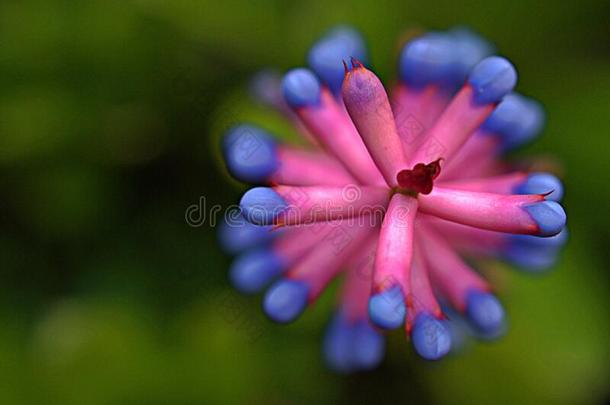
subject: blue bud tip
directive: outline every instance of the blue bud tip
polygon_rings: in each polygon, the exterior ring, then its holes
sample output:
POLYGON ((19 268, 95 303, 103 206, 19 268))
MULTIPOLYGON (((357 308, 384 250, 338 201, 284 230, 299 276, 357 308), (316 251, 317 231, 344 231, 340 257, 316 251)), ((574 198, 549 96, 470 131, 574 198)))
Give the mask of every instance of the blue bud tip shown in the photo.
POLYGON ((454 73, 456 57, 454 51, 456 46, 449 36, 440 34, 428 35, 410 41, 403 49, 400 56, 400 64, 399 69, 402 80, 412 86, 421 87, 430 84, 447 83, 452 77, 454 73))
POLYGON ((372 322, 379 327, 385 329, 395 329, 401 326, 405 320, 406 311, 403 294, 399 286, 393 286, 393 287, 374 295, 369 299, 368 310, 372 322))
POLYGON ((250 223, 240 214, 238 215, 229 215, 225 216, 224 220, 220 225, 218 233, 218 238, 221 248, 227 253, 232 254, 236 254, 258 245, 267 243, 276 236, 279 232, 271 232, 272 226, 261 226, 250 223))
POLYGON ((466 300, 466 315, 471 325, 476 331, 484 336, 492 336, 501 333, 505 328, 505 313, 503 307, 495 296, 489 293, 477 290, 473 290, 468 293, 466 300))
POLYGON ((536 137, 541 131, 545 121, 545 113, 541 106, 538 102, 515 93, 512 93, 505 96, 493 112, 483 124, 483 128, 487 131, 497 135, 501 136, 503 142, 502 146, 504 150, 510 150, 522 145, 536 137))
POLYGON ((240 207, 245 218, 252 223, 259 225, 272 225, 274 221, 288 206, 285 200, 277 193, 273 189, 265 187, 255 187, 246 192, 243 196, 240 202, 240 207))
POLYGON ((258 183, 265 182, 279 167, 276 150, 276 141, 265 131, 260 128, 249 125, 240 125, 230 129, 225 136, 223 142, 223 152, 227 169, 232 176, 238 180, 250 183, 258 183))
POLYGON ((455 73, 455 82, 461 85, 474 66, 486 57, 491 55, 494 51, 494 46, 476 33, 469 29, 464 27, 457 27, 450 30, 449 33, 453 38, 455 42, 456 64, 455 73))
POLYGON ((305 283, 299 281, 286 279, 276 282, 267 292, 264 298, 263 305, 264 311, 269 318, 279 323, 288 323, 296 319, 304 310, 307 304, 309 288, 305 283))
POLYGON ((302 68, 298 68, 290 71, 285 75, 282 84, 282 90, 286 101, 291 107, 296 108, 318 105, 320 101, 320 84, 317 78, 310 70, 302 68))
POLYGON ((445 356, 451 350, 451 336, 449 331, 443 322, 426 313, 422 313, 416 318, 412 332, 412 337, 413 345, 417 353, 426 360, 436 360, 445 356))
POLYGON ((499 102, 502 98, 512 90, 516 84, 517 78, 517 74, 513 66, 507 59, 497 56, 493 56, 484 59, 476 65, 469 76, 468 80, 474 91, 474 102, 480 105, 499 102))
POLYGON ((365 64, 367 59, 365 44, 359 32, 351 27, 342 26, 332 30, 325 36, 313 45, 308 55, 308 63, 313 70, 335 95, 340 92, 344 77, 344 70, 343 61, 349 61, 351 57, 356 59, 365 64))
POLYGON ((333 318, 331 323, 327 328, 323 342, 323 353, 325 361, 330 368, 335 371, 341 373, 349 373, 356 370, 353 362, 351 350, 353 341, 353 330, 340 313, 333 318))
POLYGON ((283 271, 286 266, 282 259, 269 248, 258 248, 243 254, 235 259, 230 268, 230 278, 231 282, 236 289, 245 293, 256 293, 261 291, 269 282, 283 271))
POLYGON ((554 201, 546 201, 536 203, 526 206, 525 209, 536 223, 539 228, 538 236, 553 236, 559 233, 564 227, 566 223, 566 213, 560 204, 554 201))
POLYGON ((508 261, 524 270, 535 272, 540 272, 551 268, 556 262, 561 249, 566 243, 568 239, 568 232, 565 226, 561 232, 554 236, 547 237, 543 237, 531 235, 508 235, 509 240, 502 258, 508 261))
POLYGON ((515 246, 508 251, 503 257, 512 264, 526 271, 534 273, 542 272, 549 269, 554 266, 557 261, 560 249, 536 249, 519 247, 515 246))
POLYGON ((365 370, 370 370, 378 366, 381 362, 383 358, 385 347, 385 340, 383 336, 369 324, 368 320, 363 320, 358 322, 355 326, 353 334, 353 362, 358 369, 365 370))

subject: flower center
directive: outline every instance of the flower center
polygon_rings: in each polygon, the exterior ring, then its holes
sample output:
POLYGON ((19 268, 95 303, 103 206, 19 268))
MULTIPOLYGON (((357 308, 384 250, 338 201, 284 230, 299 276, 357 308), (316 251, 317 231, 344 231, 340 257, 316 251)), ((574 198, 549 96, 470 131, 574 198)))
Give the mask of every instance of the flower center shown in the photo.
POLYGON ((433 181, 440 175, 441 169, 440 162, 443 158, 440 158, 428 164, 418 163, 411 169, 405 169, 400 171, 397 176, 398 187, 399 191, 412 194, 414 193, 429 194, 433 188, 433 181))

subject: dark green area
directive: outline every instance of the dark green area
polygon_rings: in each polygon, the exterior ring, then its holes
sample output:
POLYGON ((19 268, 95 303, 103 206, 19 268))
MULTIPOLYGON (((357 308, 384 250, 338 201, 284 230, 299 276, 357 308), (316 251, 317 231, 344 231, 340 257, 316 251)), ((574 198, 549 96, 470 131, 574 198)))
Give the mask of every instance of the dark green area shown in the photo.
POLYGON ((377 0, 326 1, 88 0, 5 0, 0 3, 0 351, 0 395, 2 403, 120 404, 255 403, 431 403, 595 403, 609 397, 609 340, 610 189, 608 182, 610 139, 610 7, 606 1, 445 1, 377 0), (244 91, 249 76, 263 66, 287 68, 303 64, 307 47, 330 26, 341 21, 361 27, 370 43, 375 70, 388 82, 394 74, 397 40, 409 28, 445 28, 458 24, 470 25, 495 42, 501 53, 516 63, 520 76, 518 90, 542 100, 550 118, 543 139, 520 153, 552 155, 563 166, 571 239, 560 265, 548 276, 534 277, 503 267, 491 271, 511 317, 511 331, 501 342, 474 346, 463 354, 432 365, 417 359, 399 332, 391 336, 387 359, 377 372, 344 378, 324 370, 319 353, 321 332, 334 298, 329 293, 295 325, 275 327, 260 314, 258 297, 242 297, 231 290, 225 277, 229 259, 219 252, 209 218, 199 228, 186 225, 184 211, 204 196, 207 209, 216 204, 226 207, 238 199, 242 187, 229 181, 218 163, 217 139, 226 124, 246 118, 285 134, 287 125, 248 101, 244 91))

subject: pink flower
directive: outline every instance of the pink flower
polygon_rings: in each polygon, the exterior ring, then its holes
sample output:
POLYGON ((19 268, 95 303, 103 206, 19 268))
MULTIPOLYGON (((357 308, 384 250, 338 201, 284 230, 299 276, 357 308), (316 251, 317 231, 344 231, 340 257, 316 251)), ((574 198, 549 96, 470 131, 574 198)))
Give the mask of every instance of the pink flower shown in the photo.
POLYGON ((277 279, 266 292, 263 309, 276 322, 292 322, 312 303, 335 277, 344 276, 337 312, 324 341, 324 354, 330 366, 342 372, 373 368, 381 360, 384 348, 383 331, 404 326, 418 354, 430 361, 448 354, 459 316, 464 318, 475 335, 484 339, 499 336, 505 329, 505 312, 486 281, 465 258, 497 257, 534 271, 551 266, 565 240, 565 214, 558 202, 563 191, 560 181, 549 173, 532 173, 502 160, 503 154, 538 135, 545 117, 538 103, 512 92, 518 76, 508 60, 491 55, 492 46, 464 28, 418 36, 403 47, 399 64, 400 79, 389 95, 379 78, 366 67, 366 51, 359 33, 347 27, 335 29, 312 47, 308 58, 311 69, 291 69, 280 82, 273 75, 259 76, 254 89, 259 99, 283 112, 302 133, 309 146, 297 147, 278 142, 263 129, 244 124, 228 130, 222 149, 228 170, 236 179, 272 187, 256 187, 246 192, 240 203, 243 216, 222 228, 221 241, 231 252, 242 252, 231 267, 231 280, 239 290, 255 293, 277 279))

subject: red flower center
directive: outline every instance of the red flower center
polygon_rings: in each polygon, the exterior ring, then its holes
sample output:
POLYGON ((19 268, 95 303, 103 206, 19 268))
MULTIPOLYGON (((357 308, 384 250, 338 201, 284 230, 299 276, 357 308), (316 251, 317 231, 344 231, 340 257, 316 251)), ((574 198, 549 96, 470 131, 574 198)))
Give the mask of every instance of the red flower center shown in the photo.
POLYGON ((397 181, 400 188, 410 192, 414 192, 424 194, 429 194, 433 188, 433 180, 439 176, 441 171, 440 162, 443 158, 440 158, 428 164, 420 163, 416 164, 412 169, 405 169, 400 171, 397 175, 397 181))

